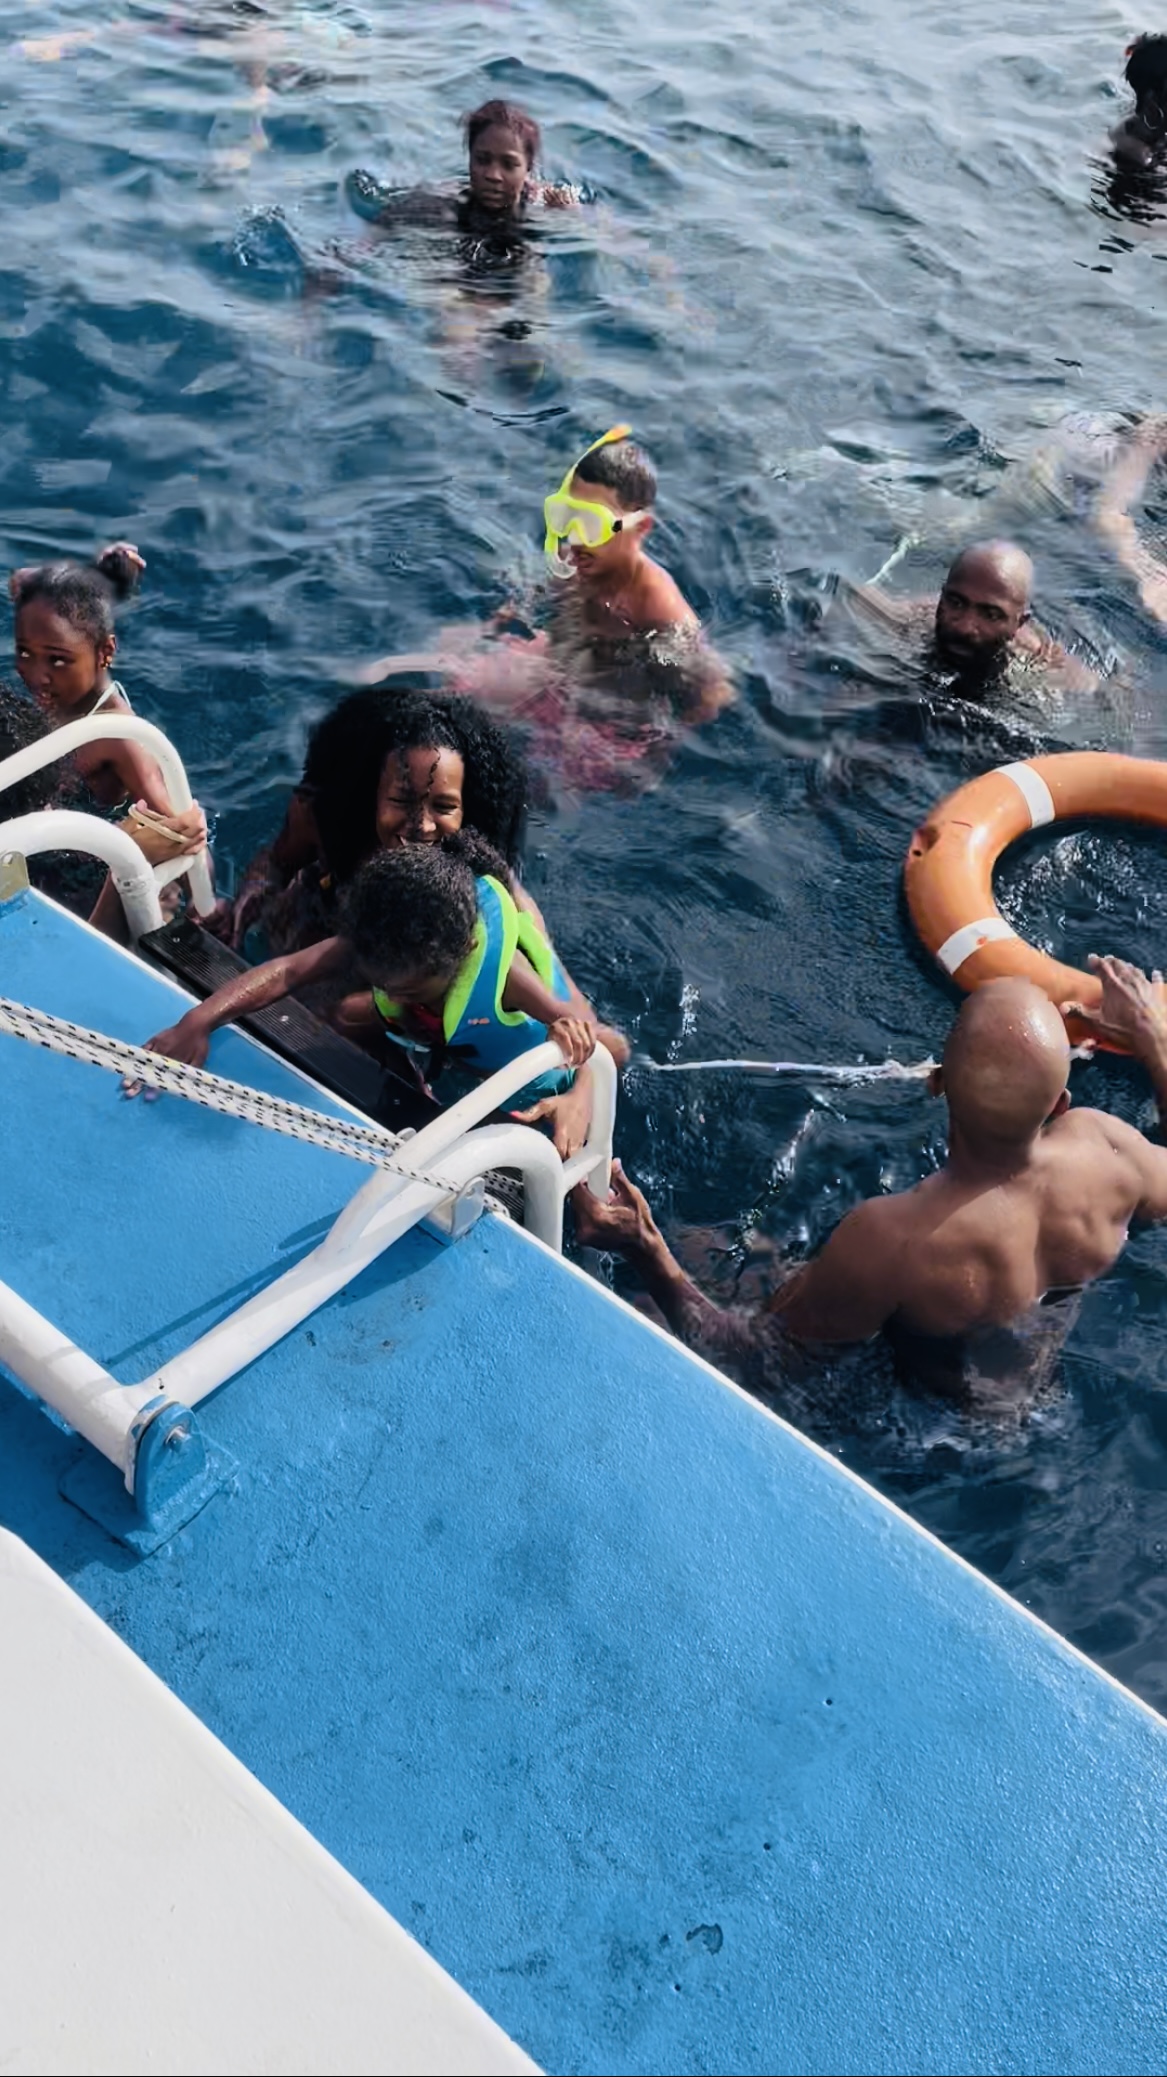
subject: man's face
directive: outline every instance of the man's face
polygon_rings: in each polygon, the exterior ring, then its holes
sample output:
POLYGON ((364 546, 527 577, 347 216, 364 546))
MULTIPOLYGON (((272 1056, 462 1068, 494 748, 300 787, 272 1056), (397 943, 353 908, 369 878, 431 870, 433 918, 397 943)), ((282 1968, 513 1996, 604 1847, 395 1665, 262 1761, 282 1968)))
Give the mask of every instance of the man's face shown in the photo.
POLYGON ((1015 585, 989 564, 972 562, 954 568, 946 579, 937 604, 935 627, 936 647, 941 659, 963 673, 986 674, 999 666, 1028 614, 1028 602, 1015 585))

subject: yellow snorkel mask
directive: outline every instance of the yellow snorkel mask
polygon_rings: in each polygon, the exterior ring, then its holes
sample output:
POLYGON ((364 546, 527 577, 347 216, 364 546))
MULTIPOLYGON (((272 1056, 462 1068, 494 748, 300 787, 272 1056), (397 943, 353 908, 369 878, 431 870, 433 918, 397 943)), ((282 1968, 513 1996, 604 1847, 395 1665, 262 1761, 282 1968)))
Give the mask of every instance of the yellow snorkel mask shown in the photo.
POLYGON ((613 427, 589 445, 569 468, 558 490, 544 501, 545 535, 545 552, 558 575, 571 575, 571 565, 564 560, 563 547, 572 545, 591 550, 604 546, 616 535, 650 515, 645 510, 617 515, 606 505, 573 495, 571 487, 576 472, 583 460, 599 448, 627 438, 632 431, 628 424, 620 424, 613 427))

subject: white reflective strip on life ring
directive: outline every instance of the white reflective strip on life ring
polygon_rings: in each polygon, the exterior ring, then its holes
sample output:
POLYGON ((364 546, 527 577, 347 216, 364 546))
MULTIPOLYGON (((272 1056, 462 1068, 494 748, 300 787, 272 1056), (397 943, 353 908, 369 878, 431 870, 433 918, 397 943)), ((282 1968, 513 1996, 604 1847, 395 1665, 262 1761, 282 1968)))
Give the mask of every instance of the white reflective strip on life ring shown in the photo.
POLYGON ((1015 762, 997 767, 997 772, 1013 781, 1021 792, 1030 810, 1031 826, 1036 828, 1056 820, 1056 810, 1048 785, 1028 762, 1015 762))
POLYGON ((950 975, 954 975, 967 959, 986 942, 1014 938, 1017 934, 1001 915, 993 915, 960 927, 940 946, 936 954, 937 960, 950 975))

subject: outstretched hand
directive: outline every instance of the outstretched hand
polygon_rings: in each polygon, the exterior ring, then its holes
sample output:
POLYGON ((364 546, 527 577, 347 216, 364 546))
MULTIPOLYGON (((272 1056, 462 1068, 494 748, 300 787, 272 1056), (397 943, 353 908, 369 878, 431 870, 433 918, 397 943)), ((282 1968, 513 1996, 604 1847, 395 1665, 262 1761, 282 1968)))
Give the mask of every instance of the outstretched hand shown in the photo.
POLYGON ((1090 955, 1088 965, 1101 981, 1102 1000, 1093 1012, 1075 1001, 1061 1004, 1062 1015, 1075 1017, 1086 1029, 1089 1041, 1121 1045, 1137 1055, 1148 1045, 1161 1044, 1167 1035, 1167 1001, 1162 974, 1157 970, 1150 976, 1131 963, 1111 955, 1090 955))
POLYGON ((627 1178, 619 1161, 614 1160, 611 1169, 611 1187, 608 1200, 603 1203, 594 1196, 587 1184, 580 1184, 571 1194, 577 1242, 582 1246, 621 1252, 642 1250, 660 1244, 661 1237, 648 1202, 643 1193, 627 1178))
MULTIPOLYGON (((174 1062, 199 1067, 204 1065, 208 1055, 210 1034, 197 1012, 188 1012, 176 1025, 157 1034, 146 1042, 146 1049, 174 1062)), ((125 1078, 122 1085, 123 1094, 129 1099, 143 1093, 147 1101, 155 1100, 160 1092, 151 1090, 140 1080, 131 1075, 125 1078)))
POLYGON ((532 1125, 545 1124, 550 1128, 554 1144, 562 1160, 569 1160, 582 1149, 586 1142, 592 1118, 593 1096, 591 1077, 582 1071, 576 1078, 572 1087, 560 1094, 543 1098, 528 1109, 517 1111, 513 1114, 518 1121, 532 1125))

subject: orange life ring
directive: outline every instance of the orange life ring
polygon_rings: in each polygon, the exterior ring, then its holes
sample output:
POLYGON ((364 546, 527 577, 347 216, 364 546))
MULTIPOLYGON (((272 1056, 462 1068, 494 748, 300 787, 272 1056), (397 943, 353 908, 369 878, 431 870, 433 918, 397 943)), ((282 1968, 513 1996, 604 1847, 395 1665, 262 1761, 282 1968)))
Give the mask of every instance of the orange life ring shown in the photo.
POLYGON ((1167 830, 1167 763, 1106 753, 1070 752, 1004 765, 977 778, 942 801, 912 837, 905 864, 905 888, 912 919, 924 945, 962 989, 970 992, 990 979, 1014 975, 1034 981, 1057 1006, 1070 999, 1094 1010, 1101 1000, 1100 982, 1092 975, 1060 962, 1019 937, 998 910, 991 885, 995 864, 1008 845, 1029 830, 1057 821, 1108 818, 1151 824, 1167 830))

